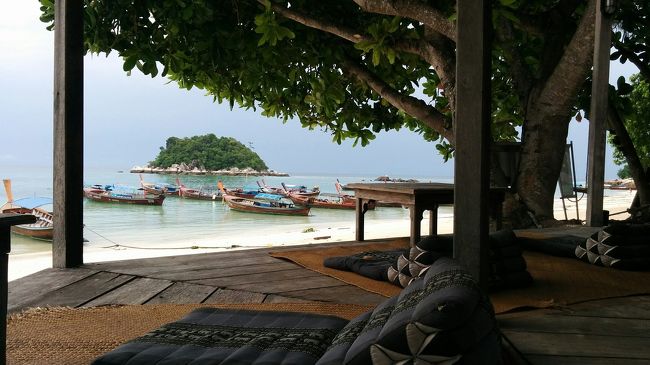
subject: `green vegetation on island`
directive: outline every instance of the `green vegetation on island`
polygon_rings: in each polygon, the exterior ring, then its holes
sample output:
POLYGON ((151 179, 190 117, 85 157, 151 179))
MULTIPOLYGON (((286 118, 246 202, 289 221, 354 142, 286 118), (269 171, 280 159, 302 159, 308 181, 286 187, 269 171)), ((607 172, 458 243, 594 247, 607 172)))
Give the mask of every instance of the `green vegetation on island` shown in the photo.
POLYGON ((213 133, 201 136, 196 136, 184 138, 171 137, 167 139, 165 147, 160 147, 160 151, 158 155, 154 160, 150 162, 150 166, 154 167, 167 168, 175 164, 184 164, 191 168, 195 167, 210 170, 223 170, 235 167, 242 169, 249 168, 259 171, 269 170, 264 161, 253 151, 235 139, 230 137, 216 137, 213 133))

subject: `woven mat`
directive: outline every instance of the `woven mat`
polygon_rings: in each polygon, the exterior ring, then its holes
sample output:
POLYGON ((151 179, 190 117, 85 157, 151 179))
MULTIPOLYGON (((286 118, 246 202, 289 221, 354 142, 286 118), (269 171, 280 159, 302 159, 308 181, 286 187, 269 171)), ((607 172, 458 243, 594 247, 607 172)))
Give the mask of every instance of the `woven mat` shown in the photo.
POLYGON ((344 318, 351 319, 373 307, 369 306, 349 305, 310 302, 306 303, 282 303, 227 305, 183 304, 135 305, 93 307, 87 308, 35 308, 9 316, 7 326, 7 354, 8 364, 59 364, 63 365, 88 364, 96 357, 124 343, 166 323, 175 321, 196 308, 205 307, 302 312, 333 315, 344 318))
POLYGON ((361 288, 367 291, 379 294, 388 297, 394 296, 400 292, 401 288, 387 282, 375 280, 350 272, 328 268, 323 266, 323 260, 328 257, 347 256, 363 252, 372 251, 384 251, 410 247, 408 238, 400 238, 386 242, 372 243, 361 245, 354 245, 336 246, 324 248, 309 248, 287 251, 271 252, 270 255, 277 258, 283 258, 294 262, 306 268, 337 279, 344 282, 361 288))
MULTIPOLYGON (((535 308, 545 308, 565 305, 592 300, 642 294, 650 294, 650 272, 630 272, 594 266, 575 259, 555 257, 533 252, 525 252, 524 256, 528 266, 528 270, 534 278, 534 285, 528 288, 508 290, 492 293, 490 297, 497 313, 502 313, 516 309, 535 308)), ((324 258, 335 256, 344 256, 371 250, 388 250, 408 246, 408 240, 399 240, 384 244, 374 244, 354 246, 344 246, 319 249, 304 249, 271 253, 272 256, 288 259, 307 268, 369 291, 388 297, 396 295, 402 289, 389 283, 373 280, 354 273, 326 268, 322 264, 324 258)))

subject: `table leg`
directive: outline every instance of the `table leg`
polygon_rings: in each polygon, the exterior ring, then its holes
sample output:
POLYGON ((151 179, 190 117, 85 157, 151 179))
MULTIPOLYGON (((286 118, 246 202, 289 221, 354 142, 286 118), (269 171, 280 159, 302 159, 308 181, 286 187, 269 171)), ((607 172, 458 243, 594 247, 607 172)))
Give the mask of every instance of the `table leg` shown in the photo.
POLYGON ((356 241, 364 241, 364 213, 365 215, 363 200, 364 199, 358 198, 356 200, 356 226, 355 237, 356 241))
POLYGON ((411 223, 410 242, 410 246, 413 247, 420 241, 421 235, 421 223, 423 211, 421 207, 415 206, 409 207, 410 213, 411 223))
POLYGON ((430 210, 429 235, 437 235, 438 221, 437 222, 438 216, 438 211, 439 205, 437 204, 433 204, 430 210))

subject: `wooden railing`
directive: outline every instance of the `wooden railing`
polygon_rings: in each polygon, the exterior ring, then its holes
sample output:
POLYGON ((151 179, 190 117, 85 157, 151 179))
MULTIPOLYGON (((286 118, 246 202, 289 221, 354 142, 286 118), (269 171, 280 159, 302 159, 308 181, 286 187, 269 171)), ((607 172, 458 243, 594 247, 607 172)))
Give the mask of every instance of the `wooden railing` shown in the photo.
POLYGON ((8 291, 8 255, 11 251, 10 236, 10 232, 11 226, 23 224, 27 224, 36 222, 36 217, 32 215, 10 214, 0 214, 0 302, 0 314, 3 323, 0 326, 0 341, 2 341, 0 347, 0 365, 6 365, 6 326, 8 291))

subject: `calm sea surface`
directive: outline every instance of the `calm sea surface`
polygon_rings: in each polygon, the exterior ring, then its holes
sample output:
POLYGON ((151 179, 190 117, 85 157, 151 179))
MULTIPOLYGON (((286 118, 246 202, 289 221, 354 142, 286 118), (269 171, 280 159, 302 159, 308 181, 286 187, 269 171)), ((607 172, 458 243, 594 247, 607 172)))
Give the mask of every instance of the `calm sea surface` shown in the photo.
MULTIPOLYGON (((354 210, 312 209, 308 217, 278 216, 231 211, 223 202, 199 201, 167 197, 162 206, 144 206, 84 201, 84 237, 92 244, 109 244, 114 243, 145 248, 150 247, 173 248, 212 237, 234 236, 238 234, 259 235, 261 242, 265 234, 306 229, 312 227, 321 227, 342 223, 350 225, 354 224, 354 210)), ((0 178, 11 178, 14 198, 33 196, 53 196, 51 168, 0 166, 0 178)), ((278 186, 282 183, 304 185, 308 187, 318 186, 323 193, 335 193, 335 182, 337 177, 342 184, 355 182, 372 181, 377 176, 295 176, 286 177, 263 177, 269 186, 278 186)), ((128 167, 122 172, 116 169, 90 168, 84 171, 84 185, 101 184, 119 184, 133 186, 139 186, 139 175, 128 173, 128 167)), ((256 181, 261 177, 201 176, 180 176, 181 181, 188 187, 199 188, 216 188, 217 181, 221 179, 226 187, 257 187, 256 181)), ((50 243, 12 235, 12 254, 51 251, 50 243)), ((400 208, 381 208, 366 213, 366 221, 408 219, 408 210, 400 208)), ((176 176, 166 175, 142 174, 145 182, 175 183, 176 176)), ((451 182, 451 179, 413 176, 398 176, 402 178, 415 178, 422 182, 451 182)), ((0 188, 0 205, 7 201, 4 189, 0 188)), ((451 214, 450 208, 441 208, 440 216, 451 214)))

